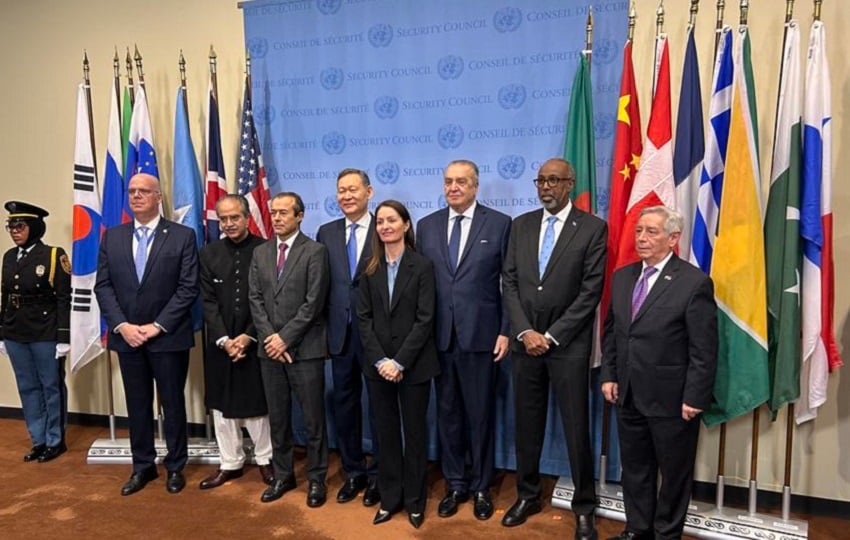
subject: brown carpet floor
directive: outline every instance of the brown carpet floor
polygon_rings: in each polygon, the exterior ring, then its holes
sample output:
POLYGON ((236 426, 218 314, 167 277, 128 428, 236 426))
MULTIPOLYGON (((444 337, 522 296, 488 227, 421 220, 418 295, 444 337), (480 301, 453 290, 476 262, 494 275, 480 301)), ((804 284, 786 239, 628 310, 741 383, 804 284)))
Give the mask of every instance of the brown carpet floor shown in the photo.
MULTIPOLYGON (((406 538, 446 539, 507 538, 572 538, 574 528, 572 513, 545 505, 542 513, 531 517, 525 525, 512 529, 502 527, 499 520, 515 498, 515 481, 512 473, 500 473, 492 490, 497 511, 488 522, 474 520, 470 503, 462 505, 456 516, 444 520, 437 516, 437 505, 445 490, 437 465, 432 464, 429 479, 429 497, 425 523, 418 532, 410 526, 404 513, 397 514, 390 522, 377 526, 370 524, 376 509, 364 507, 358 500, 345 504, 336 504, 335 495, 342 482, 338 455, 332 451, 329 475, 329 501, 319 509, 307 509, 303 454, 296 453, 298 487, 275 503, 263 504, 259 499, 264 487, 256 467, 246 467, 246 475, 215 490, 199 491, 197 484, 216 468, 209 465, 189 465, 185 470, 187 488, 174 496, 165 491, 164 471, 160 466, 160 477, 140 492, 128 497, 120 497, 120 488, 132 472, 129 465, 87 465, 86 452, 95 439, 108 436, 108 430, 101 428, 70 426, 67 437, 69 452, 50 463, 22 463, 22 456, 30 446, 23 421, 0 418, 0 526, 0 539, 81 538, 91 539, 144 538, 170 539, 193 538, 401 539, 406 538)), ((847 531, 848 521, 820 518, 827 528, 818 531, 810 524, 810 538, 837 538, 828 531, 847 531)), ((598 527, 601 539, 616 534, 623 528, 621 523, 599 518, 598 527)), ((556 479, 547 478, 543 493, 550 493, 556 479)))

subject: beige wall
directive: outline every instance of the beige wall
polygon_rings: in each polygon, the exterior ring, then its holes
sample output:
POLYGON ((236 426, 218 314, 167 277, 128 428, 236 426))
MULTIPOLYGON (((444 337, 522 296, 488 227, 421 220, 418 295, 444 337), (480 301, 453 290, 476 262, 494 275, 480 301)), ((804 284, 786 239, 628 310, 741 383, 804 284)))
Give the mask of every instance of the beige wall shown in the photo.
MULTIPOLYGON (((143 55, 154 131, 163 177, 170 182, 174 104, 179 77, 177 62, 181 48, 186 58, 191 125, 198 154, 202 154, 204 103, 208 74, 207 53, 213 43, 218 56, 223 141, 235 141, 241 95, 243 20, 234 0, 150 0, 143 2, 96 0, 31 0, 27 2, 4 0, 0 5, 0 158, 6 169, 1 182, 3 200, 21 198, 52 210, 45 241, 70 248, 72 203, 69 182, 73 161, 74 114, 76 85, 80 81, 82 52, 87 49, 91 63, 98 160, 102 163, 113 50, 117 44, 122 60, 128 45, 138 44, 143 55)), ((792 484, 795 493, 850 502, 850 381, 839 372, 830 377, 829 398, 818 419, 795 430, 792 484)), ((827 27, 833 87, 834 183, 836 281, 835 326, 841 350, 848 350, 850 291, 845 284, 850 257, 850 214, 844 212, 850 202, 850 189, 840 173, 850 168, 850 153, 844 153, 850 123, 845 118, 850 107, 850 63, 839 45, 850 31, 850 12, 839 8, 843 3, 827 0, 822 11, 827 27)), ((765 0, 753 3, 750 15, 755 77, 758 90, 762 173, 763 182, 768 181, 785 1, 765 0)), ((69 379, 71 411, 99 414, 107 412, 106 386, 109 380, 106 358, 97 360, 69 379)), ((639 20, 635 37, 635 63, 645 130, 648 115, 656 0, 637 0, 639 20)), ((759 486, 778 491, 783 481, 784 413, 774 425, 763 414, 759 432, 759 486)), ((750 416, 733 421, 728 428, 726 463, 727 483, 744 486, 749 477, 750 416)), ((667 1, 666 30, 670 35, 674 110, 677 105, 689 1, 667 1)), ((703 95, 706 102, 710 83, 715 1, 703 0, 696 31, 701 65, 703 95)), ((717 470, 717 428, 703 435, 698 461, 697 479, 712 482, 717 470)), ((200 357, 194 352, 188 389, 190 421, 202 422, 203 410, 200 357)), ((9 363, 0 360, 0 406, 20 407, 9 363)), ((804 46, 808 39, 812 2, 796 2, 804 46)), ((116 398, 116 413, 125 414, 120 378, 116 367, 111 379, 116 398)), ((738 21, 737 1, 727 1, 727 22, 738 21)), ((236 148, 224 146, 226 163, 232 168, 236 148)), ((11 242, 2 234, 0 250, 9 249, 11 242)))

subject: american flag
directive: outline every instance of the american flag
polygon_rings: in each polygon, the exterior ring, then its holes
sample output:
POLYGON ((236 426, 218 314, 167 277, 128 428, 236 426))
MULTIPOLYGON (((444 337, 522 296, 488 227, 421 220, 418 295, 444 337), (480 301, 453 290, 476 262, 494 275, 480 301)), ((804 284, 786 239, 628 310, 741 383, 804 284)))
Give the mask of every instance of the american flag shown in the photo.
POLYGON ((239 159, 237 167, 237 190, 239 194, 245 196, 249 204, 250 213, 249 222, 249 229, 251 233, 268 239, 272 230, 269 209, 270 192, 264 167, 258 138, 254 123, 251 100, 250 81, 246 78, 244 93, 239 150, 239 159))

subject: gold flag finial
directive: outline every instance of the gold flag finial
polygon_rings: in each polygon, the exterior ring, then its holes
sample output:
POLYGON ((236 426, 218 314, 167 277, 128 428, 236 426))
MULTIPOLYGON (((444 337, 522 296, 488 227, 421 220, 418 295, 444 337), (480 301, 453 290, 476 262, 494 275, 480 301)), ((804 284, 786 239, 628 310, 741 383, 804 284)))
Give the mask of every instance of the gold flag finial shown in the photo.
POLYGON ((656 36, 663 34, 664 17, 664 13, 663 0, 659 0, 659 5, 656 11, 656 36))
POLYGON ((593 24, 592 5, 588 7, 588 14, 586 20, 586 31, 585 50, 589 51, 592 50, 593 34, 593 24))
POLYGON ((630 7, 628 18, 628 40, 633 42, 636 20, 636 10, 634 1, 632 1, 630 7))
POLYGON ((689 28, 693 28, 695 24, 695 20, 699 9, 699 0, 691 0, 691 5, 689 11, 689 28))
POLYGON ((246 52, 245 65, 245 72, 246 76, 250 77, 251 73, 251 61, 250 52, 246 52))
POLYGON ((186 89, 186 62, 181 48, 179 54, 179 60, 178 62, 181 80, 181 84, 182 88, 186 89))
POLYGON ((739 24, 745 26, 748 24, 748 20, 749 0, 740 0, 740 13, 739 24))
POLYGON ((821 19, 821 14, 822 0, 814 0, 814 8, 813 17, 815 21, 820 21, 821 19))
POLYGON ((85 84, 87 87, 90 83, 90 66, 89 61, 87 56, 87 52, 84 48, 83 71, 85 84))
POLYGON ((791 22, 790 21, 793 19, 794 0, 786 0, 786 9, 785 20, 786 24, 791 22))

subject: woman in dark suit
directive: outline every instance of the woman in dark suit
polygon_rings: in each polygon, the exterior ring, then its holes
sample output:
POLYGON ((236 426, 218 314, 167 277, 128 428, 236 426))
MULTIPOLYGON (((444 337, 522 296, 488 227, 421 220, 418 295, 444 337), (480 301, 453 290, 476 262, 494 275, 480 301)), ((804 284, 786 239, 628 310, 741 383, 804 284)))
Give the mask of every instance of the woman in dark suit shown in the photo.
POLYGON ((386 522, 404 506, 411 524, 417 529, 423 524, 426 499, 427 440, 426 417, 432 379, 440 372, 433 335, 433 320, 435 308, 435 278, 431 261, 414 251, 414 236, 409 212, 400 202, 389 200, 381 203, 376 210, 376 231, 372 243, 372 254, 360 285, 359 324, 364 350, 365 363, 362 367, 373 408, 381 457, 378 466, 378 485, 381 496, 381 507, 373 519, 374 524, 386 522))

